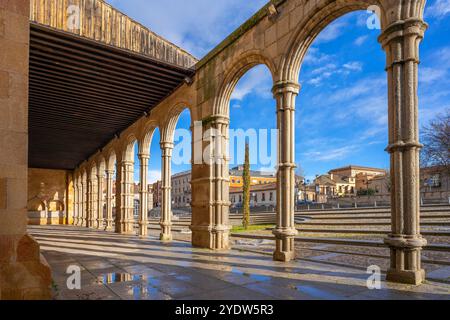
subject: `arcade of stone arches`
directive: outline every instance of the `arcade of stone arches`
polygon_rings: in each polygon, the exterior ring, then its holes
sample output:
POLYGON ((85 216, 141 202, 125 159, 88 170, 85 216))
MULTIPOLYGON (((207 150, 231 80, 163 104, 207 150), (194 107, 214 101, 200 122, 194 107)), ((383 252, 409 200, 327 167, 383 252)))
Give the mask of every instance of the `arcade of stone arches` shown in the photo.
MULTIPOLYGON (((285 0, 273 1, 197 64, 195 76, 180 87, 154 109, 149 115, 145 115, 77 168, 74 173, 75 205, 73 220, 75 225, 109 230, 124 234, 134 233, 133 198, 134 143, 137 141, 140 164, 140 195, 139 236, 147 236, 147 214, 147 174, 149 161, 160 161, 151 158, 149 149, 156 127, 161 131, 162 176, 161 241, 171 241, 171 158, 174 145, 174 133, 179 114, 187 108, 190 112, 192 122, 202 122, 203 132, 212 128, 221 134, 222 142, 228 139, 230 97, 239 79, 252 67, 263 63, 270 70, 273 80, 273 93, 276 104, 278 136, 277 207, 277 226, 273 232, 276 243, 274 260, 289 261, 294 258, 294 241, 297 234, 294 220, 295 140, 295 99, 300 94, 299 75, 302 63, 308 49, 318 34, 336 18, 356 10, 365 10, 372 5, 380 7, 381 33, 379 41, 386 54, 386 68, 388 83, 389 144, 387 148, 391 158, 392 200, 392 231, 385 241, 390 248, 391 260, 387 276, 390 281, 419 284, 426 278, 421 265, 421 248, 427 244, 420 234, 419 219, 419 152, 421 147, 418 136, 418 82, 419 46, 427 27, 423 19, 425 0, 396 1, 392 0, 343 0, 339 1, 321 0, 285 0), (114 178, 116 182, 116 216, 113 222, 112 194, 114 178), (106 216, 102 215, 104 204, 103 190, 106 190, 106 216)), ((192 162, 192 245, 219 251, 229 248, 228 160, 225 151, 216 149, 210 156, 216 158, 218 151, 223 160, 205 163, 192 162)), ((193 143, 201 141, 201 153, 218 138, 197 136, 193 129, 193 143)), ((193 159, 200 152, 193 147, 193 159)))

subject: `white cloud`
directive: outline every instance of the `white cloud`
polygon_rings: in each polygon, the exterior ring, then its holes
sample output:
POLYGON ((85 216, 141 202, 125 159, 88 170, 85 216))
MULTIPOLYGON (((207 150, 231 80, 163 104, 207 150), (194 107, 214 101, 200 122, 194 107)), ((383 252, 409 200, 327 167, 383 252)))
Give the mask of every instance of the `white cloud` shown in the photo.
POLYGON ((303 158, 312 158, 316 161, 328 161, 342 159, 347 157, 354 152, 357 147, 355 145, 351 146, 347 146, 330 149, 327 149, 319 151, 313 151, 305 153, 302 157, 303 158))
POLYGON ((154 183, 161 180, 161 171, 159 170, 150 170, 148 174, 148 180, 150 183, 154 183))
POLYGON ((332 41, 339 37, 342 33, 342 29, 347 26, 347 21, 337 20, 326 27, 318 36, 315 41, 316 44, 318 44, 332 41))
POLYGON ((419 81, 422 83, 430 84, 444 77, 447 73, 445 69, 438 69, 426 67, 423 67, 418 70, 420 70, 419 81))
POLYGON ((181 0, 159 1, 137 0, 108 0, 109 3, 131 17, 149 28, 153 31, 200 58, 207 53, 229 35, 235 29, 249 18, 259 9, 265 5, 266 0, 254 0, 250 1, 234 0, 223 0, 219 1, 203 0, 189 1, 181 0))
POLYGON ((433 4, 427 7, 426 12, 426 16, 431 17, 438 18, 442 18, 449 14, 450 14, 450 0, 435 0, 433 4))
POLYGON ((316 47, 310 47, 308 50, 303 62, 304 64, 315 65, 326 63, 331 60, 332 60, 333 56, 320 52, 318 48, 316 47))
POLYGON ((340 74, 346 76, 353 72, 358 72, 362 70, 362 62, 349 62, 344 64, 340 67, 334 63, 330 63, 312 70, 312 71, 308 72, 314 77, 306 81, 307 83, 315 86, 319 86, 325 80, 330 78, 335 75, 339 75, 340 74))
POLYGON ((272 83, 273 85, 271 74, 267 67, 262 65, 259 65, 246 73, 240 80, 232 93, 231 100, 242 100, 248 95, 252 93, 264 98, 268 98, 272 97, 271 91, 272 83))
POLYGON ((343 67, 348 70, 353 71, 362 71, 362 68, 363 66, 361 62, 350 62, 345 64, 344 63, 343 67))
POLYGON ((368 38, 368 35, 364 35, 359 37, 354 41, 354 43, 355 45, 360 46, 365 43, 365 42, 368 38))

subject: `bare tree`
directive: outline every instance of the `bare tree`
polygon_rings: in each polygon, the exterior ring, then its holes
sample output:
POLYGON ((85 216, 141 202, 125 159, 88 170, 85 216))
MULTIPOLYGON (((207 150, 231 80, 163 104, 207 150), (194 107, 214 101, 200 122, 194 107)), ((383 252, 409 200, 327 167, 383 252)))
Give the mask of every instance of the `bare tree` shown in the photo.
POLYGON ((422 128, 421 140, 424 146, 421 153, 421 160, 422 166, 443 166, 447 172, 450 172, 450 109, 447 109, 444 113, 438 115, 427 125, 422 128))

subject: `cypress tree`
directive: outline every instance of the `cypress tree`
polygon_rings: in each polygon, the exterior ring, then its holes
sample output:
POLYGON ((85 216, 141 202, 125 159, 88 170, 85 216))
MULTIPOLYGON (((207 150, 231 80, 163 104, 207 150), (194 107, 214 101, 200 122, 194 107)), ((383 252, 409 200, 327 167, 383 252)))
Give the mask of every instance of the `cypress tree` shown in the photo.
POLYGON ((243 174, 243 227, 247 230, 250 223, 250 170, 249 149, 249 145, 247 141, 245 149, 245 160, 243 174))

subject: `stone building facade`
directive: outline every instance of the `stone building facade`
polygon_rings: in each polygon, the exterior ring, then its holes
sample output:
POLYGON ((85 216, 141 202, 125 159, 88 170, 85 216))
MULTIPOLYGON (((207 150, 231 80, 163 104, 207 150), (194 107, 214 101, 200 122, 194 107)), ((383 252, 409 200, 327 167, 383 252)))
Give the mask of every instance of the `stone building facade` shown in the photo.
MULTIPOLYGON (((276 183, 259 183, 250 186, 250 207, 265 207, 267 208, 276 206, 276 191, 277 193, 276 183)), ((231 208, 241 208, 243 201, 243 187, 230 187, 230 194, 231 208)))

